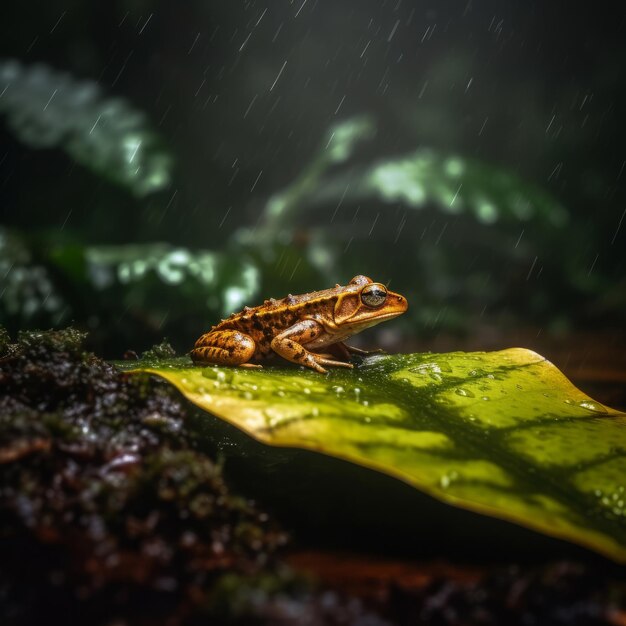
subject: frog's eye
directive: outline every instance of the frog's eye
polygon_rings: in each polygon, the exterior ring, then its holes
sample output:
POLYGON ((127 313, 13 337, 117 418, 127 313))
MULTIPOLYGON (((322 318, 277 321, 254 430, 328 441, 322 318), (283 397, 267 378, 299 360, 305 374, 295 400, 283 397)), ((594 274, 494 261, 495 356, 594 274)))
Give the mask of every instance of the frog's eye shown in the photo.
POLYGON ((360 295, 361 296, 361 300, 367 307, 376 308, 384 304, 387 296, 387 290, 382 284, 373 283, 363 288, 360 295))

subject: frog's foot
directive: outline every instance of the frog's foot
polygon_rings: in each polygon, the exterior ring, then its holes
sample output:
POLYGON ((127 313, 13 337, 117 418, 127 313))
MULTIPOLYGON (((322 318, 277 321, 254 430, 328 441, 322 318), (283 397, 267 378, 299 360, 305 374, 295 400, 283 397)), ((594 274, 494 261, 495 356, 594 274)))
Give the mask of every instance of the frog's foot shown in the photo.
POLYGON ((346 368, 353 369, 353 364, 323 357, 319 355, 315 355, 312 353, 308 353, 313 355, 316 363, 302 363, 302 364, 312 368, 321 373, 327 373, 327 370, 322 367, 322 365, 329 367, 342 367, 346 368))
POLYGON ((292 362, 314 370, 325 375, 328 371, 322 366, 333 367, 354 368, 351 363, 336 360, 332 354, 322 354, 311 352, 299 345, 294 351, 289 354, 281 354, 283 357, 292 362))
POLYGON ((262 369, 264 365, 252 363, 241 363, 240 365, 239 363, 239 367, 251 369, 262 369))

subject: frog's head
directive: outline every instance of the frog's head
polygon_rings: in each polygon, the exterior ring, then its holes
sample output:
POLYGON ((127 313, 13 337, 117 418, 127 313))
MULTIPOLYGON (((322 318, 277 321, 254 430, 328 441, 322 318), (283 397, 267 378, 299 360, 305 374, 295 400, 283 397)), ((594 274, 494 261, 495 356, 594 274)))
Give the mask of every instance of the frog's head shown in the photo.
POLYGON ((336 325, 342 327, 349 327, 352 334, 369 327, 402 314, 407 310, 408 306, 406 298, 387 289, 383 284, 374 282, 366 276, 355 276, 338 296, 334 310, 334 320, 336 325))

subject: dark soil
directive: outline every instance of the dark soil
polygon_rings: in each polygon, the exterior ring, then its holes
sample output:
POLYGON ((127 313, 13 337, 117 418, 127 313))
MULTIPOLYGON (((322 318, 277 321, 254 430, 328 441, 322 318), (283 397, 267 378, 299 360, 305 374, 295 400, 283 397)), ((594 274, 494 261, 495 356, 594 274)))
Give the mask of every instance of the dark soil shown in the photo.
MULTIPOLYGON (((125 374, 83 349, 84 334, 71 330, 21 333, 14 342, 0 329, 0 623, 4 626, 48 624, 133 625, 224 624, 364 624, 449 624, 566 625, 626 624, 622 584, 600 573, 597 566, 570 563, 533 567, 491 568, 479 565, 471 576, 414 565, 422 574, 418 585, 401 573, 376 586, 376 593, 355 589, 317 571, 323 581, 316 585, 284 564, 286 533, 252 502, 231 492, 224 480, 219 464, 199 449, 187 425, 188 404, 170 386, 151 377, 125 374)), ((154 349, 149 357, 170 356, 170 348, 164 344, 154 349)), ((360 564, 352 572, 358 579, 360 564)))

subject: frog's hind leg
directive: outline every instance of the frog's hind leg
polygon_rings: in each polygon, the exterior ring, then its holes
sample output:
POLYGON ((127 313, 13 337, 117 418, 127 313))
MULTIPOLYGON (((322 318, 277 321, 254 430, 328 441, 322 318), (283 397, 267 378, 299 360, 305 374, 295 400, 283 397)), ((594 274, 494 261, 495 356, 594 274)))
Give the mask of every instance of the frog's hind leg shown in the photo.
POLYGON ((235 366, 254 366, 249 363, 256 351, 256 342, 248 335, 236 330, 221 330, 207 333, 198 339, 191 353, 191 359, 198 364, 213 364, 235 366))

